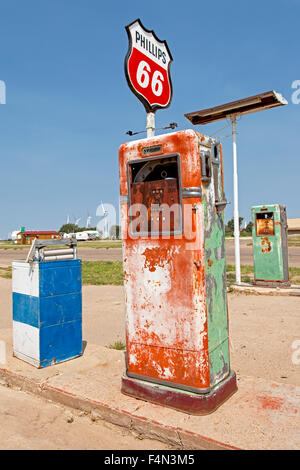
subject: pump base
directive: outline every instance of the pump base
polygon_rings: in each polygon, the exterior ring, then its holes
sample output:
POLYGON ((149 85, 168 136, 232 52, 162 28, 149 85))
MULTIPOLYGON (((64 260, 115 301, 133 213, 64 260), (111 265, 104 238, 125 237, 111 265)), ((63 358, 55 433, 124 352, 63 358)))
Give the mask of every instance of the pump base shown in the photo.
POLYGON ((203 394, 197 394, 166 386, 155 384, 138 379, 129 377, 125 374, 122 378, 122 385, 121 392, 126 395, 142 400, 147 401, 167 407, 173 408, 185 413, 197 415, 204 415, 212 413, 234 393, 237 391, 237 384, 235 371, 231 371, 230 375, 224 380, 214 387, 209 393, 203 394))

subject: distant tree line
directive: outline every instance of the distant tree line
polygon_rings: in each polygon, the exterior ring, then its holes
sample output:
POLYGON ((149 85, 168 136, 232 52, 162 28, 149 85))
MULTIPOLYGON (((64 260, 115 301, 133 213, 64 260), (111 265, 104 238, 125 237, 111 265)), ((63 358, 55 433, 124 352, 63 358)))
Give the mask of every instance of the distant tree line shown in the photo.
MULTIPOLYGON (((59 230, 60 233, 73 233, 82 232, 88 230, 98 231, 96 227, 79 227, 78 225, 70 223, 69 223, 62 225, 59 230)), ((119 239, 120 237, 120 226, 118 225, 112 225, 110 228, 110 233, 109 231, 110 238, 115 239, 119 239)), ((102 233, 100 230, 99 234, 101 237, 102 233)))
POLYGON ((60 233, 73 233, 82 232, 88 230, 92 230, 96 231, 98 229, 95 227, 79 227, 78 225, 70 223, 65 223, 67 224, 62 225, 60 229, 59 230, 60 233))
MULTIPOLYGON (((234 220, 233 218, 229 220, 225 227, 225 231, 226 233, 230 233, 234 232, 234 220)), ((251 233, 252 231, 252 222, 249 222, 244 230, 244 232, 251 233)), ((243 217, 239 217, 239 227, 241 228, 242 223, 244 219, 243 217)))

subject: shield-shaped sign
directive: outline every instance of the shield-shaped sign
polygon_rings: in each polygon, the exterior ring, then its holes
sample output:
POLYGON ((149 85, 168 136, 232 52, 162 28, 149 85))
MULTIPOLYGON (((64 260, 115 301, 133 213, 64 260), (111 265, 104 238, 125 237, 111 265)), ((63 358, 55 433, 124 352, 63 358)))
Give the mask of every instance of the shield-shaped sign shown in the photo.
POLYGON ((166 108, 170 105, 172 97, 172 87, 170 75, 170 65, 173 60, 166 41, 160 41, 153 31, 145 29, 140 20, 138 19, 126 26, 129 42, 129 48, 125 60, 125 73, 128 84, 132 91, 144 105, 147 112, 154 112, 160 108, 166 108))

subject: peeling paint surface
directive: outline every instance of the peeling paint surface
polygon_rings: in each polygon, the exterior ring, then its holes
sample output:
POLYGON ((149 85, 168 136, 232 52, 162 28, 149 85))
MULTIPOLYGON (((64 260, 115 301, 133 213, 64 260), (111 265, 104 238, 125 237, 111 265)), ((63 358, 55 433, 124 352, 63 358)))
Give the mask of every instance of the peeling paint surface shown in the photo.
MULTIPOLYGON (((159 236, 155 239, 145 236, 131 238, 128 229, 128 204, 121 205, 124 280, 126 311, 127 372, 129 373, 164 381, 199 389, 206 389, 215 384, 227 375, 229 370, 226 290, 225 285, 225 266, 224 227, 223 216, 216 216, 214 186, 213 178, 205 189, 202 184, 201 172, 200 149, 210 145, 209 138, 190 130, 124 143, 120 148, 120 191, 123 196, 128 195, 130 190, 127 183, 127 163, 145 158, 141 149, 147 146, 162 145, 162 155, 179 154, 180 158, 181 187, 203 187, 203 197, 193 197, 182 199, 183 206, 188 204, 193 205, 192 216, 184 220, 183 236, 170 235, 169 239, 159 236)), ((217 187, 222 187, 222 173, 219 165, 217 174, 218 180, 217 187)))
POLYGON ((214 166, 214 184, 203 185, 203 206, 204 210, 205 244, 205 268, 208 333, 210 376, 210 383, 212 387, 228 376, 230 371, 229 358, 228 323, 227 307, 226 284, 225 232, 224 219, 223 211, 218 215, 214 202, 225 199, 223 183, 222 164, 222 154, 220 150, 219 157, 219 164, 214 166))

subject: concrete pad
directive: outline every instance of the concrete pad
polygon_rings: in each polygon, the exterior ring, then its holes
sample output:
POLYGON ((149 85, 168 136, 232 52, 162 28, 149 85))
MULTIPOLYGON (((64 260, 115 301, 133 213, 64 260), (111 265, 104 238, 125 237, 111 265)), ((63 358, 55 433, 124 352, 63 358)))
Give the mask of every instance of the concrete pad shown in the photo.
POLYGON ((124 372, 124 352, 109 349, 104 347, 88 344, 82 357, 43 369, 38 369, 12 356, 12 330, 1 330, 0 339, 6 343, 6 364, 0 364, 0 384, 15 387, 61 404, 92 413, 95 419, 102 419, 139 433, 146 437, 158 439, 169 444, 195 449, 300 449, 300 388, 294 385, 272 382, 252 377, 242 376, 238 377, 238 391, 214 413, 206 416, 193 416, 126 396, 121 393, 121 377, 124 372))
POLYGON ((288 288, 284 287, 270 287, 256 286, 250 283, 241 283, 240 285, 234 284, 230 286, 229 291, 248 293, 259 295, 268 295, 291 296, 300 296, 300 286, 296 285, 292 285, 288 288))

